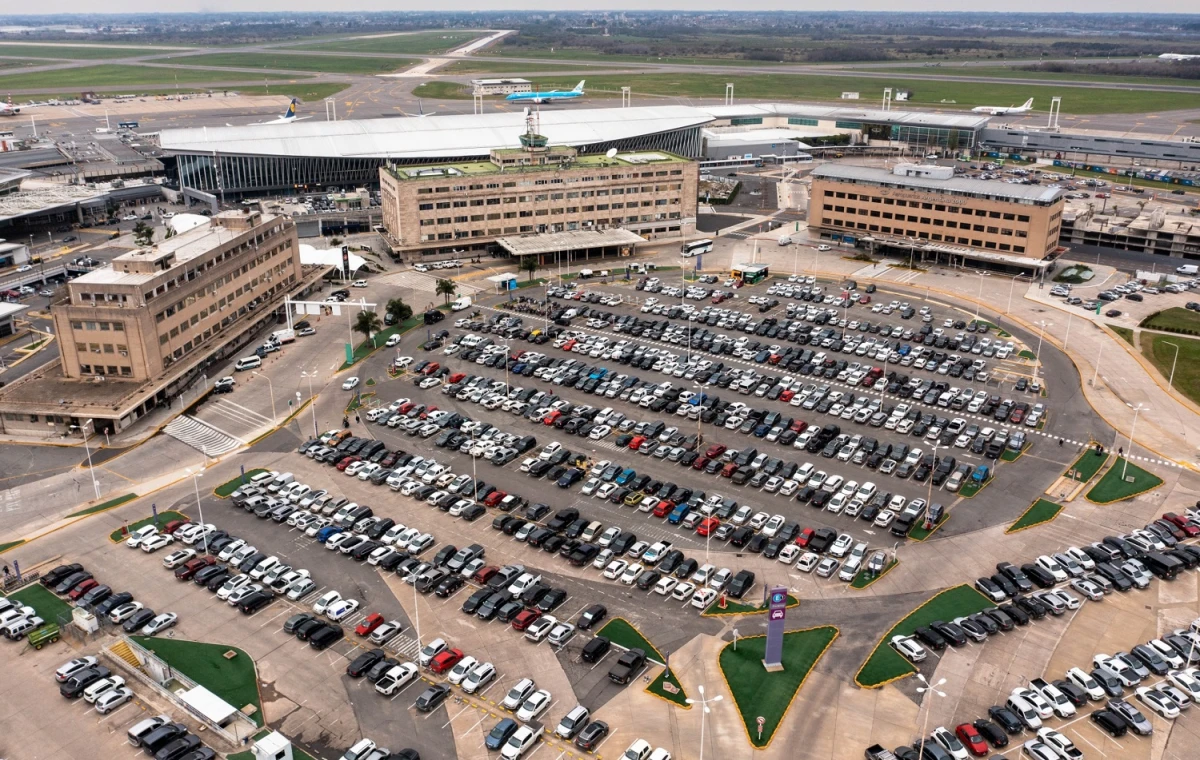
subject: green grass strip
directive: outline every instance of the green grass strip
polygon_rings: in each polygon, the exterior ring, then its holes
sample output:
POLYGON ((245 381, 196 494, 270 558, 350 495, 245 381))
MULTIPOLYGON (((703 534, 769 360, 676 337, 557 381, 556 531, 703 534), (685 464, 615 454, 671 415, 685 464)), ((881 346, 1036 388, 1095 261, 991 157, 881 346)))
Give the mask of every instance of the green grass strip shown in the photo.
POLYGON ((134 493, 130 493, 109 500, 97 505, 69 514, 68 517, 74 517, 98 513, 121 505, 139 497, 134 493))
POLYGON ((612 644, 628 649, 638 648, 643 650, 648 658, 665 665, 665 657, 631 624, 623 618, 614 617, 596 634, 608 638, 612 644))
POLYGON ((13 548, 25 543, 25 539, 20 539, 4 543, 0 543, 0 553, 3 553, 13 548))
POLYGON ((186 640, 134 636, 133 641, 154 653, 172 667, 206 688, 234 707, 240 709, 248 705, 254 705, 256 709, 249 718, 260 726, 264 724, 254 661, 246 652, 231 646, 190 641, 186 640), (235 653, 233 657, 227 659, 224 654, 231 651, 235 653))
POLYGON ((1163 485, 1164 481, 1153 474, 1129 462, 1124 457, 1117 457, 1112 465, 1100 480, 1085 496, 1088 500, 1098 504, 1107 504, 1131 498, 1163 485), (1125 482, 1123 476, 1132 478, 1132 482, 1125 482))
POLYGON ((992 602, 970 586, 960 585, 938 593, 893 626, 882 638, 855 676, 855 683, 864 688, 877 688, 915 673, 915 667, 890 646, 890 640, 897 635, 911 635, 915 629, 936 620, 948 621, 961 616, 973 614, 994 606, 992 602))
POLYGON ((691 705, 687 701, 687 695, 674 673, 664 669, 646 689, 647 692, 673 703, 685 709, 690 709, 691 705), (669 684, 673 687, 674 691, 664 688, 664 684, 669 684))
MULTIPOLYGON (((743 602, 727 598, 726 609, 720 609, 718 597, 702 614, 708 616, 744 615, 749 614, 764 614, 768 608, 761 602, 743 602)), ((787 598, 787 608, 797 607, 800 603, 797 598, 789 594, 787 598)))
POLYGON ((1048 500, 1039 498, 1011 525, 1006 529, 1005 533, 1010 534, 1051 521, 1062 511, 1062 506, 1048 500))
POLYGON ((1034 361, 1037 359, 1036 355, 1033 351, 1026 349, 1022 349, 1018 354, 1019 357, 1034 361))
POLYGON ((1111 330, 1127 342, 1130 346, 1135 346, 1134 333, 1132 329, 1111 324, 1108 324, 1109 329, 1111 330))
POLYGON ((951 516, 949 510, 946 510, 941 521, 928 530, 924 529, 924 521, 916 524, 909 530, 908 537, 917 541, 923 541, 927 539, 948 522, 951 516))
POLYGON ((782 657, 783 671, 767 672, 762 663, 765 656, 766 636, 759 636, 740 639, 727 645, 720 652, 719 663, 723 677, 732 696, 751 745, 760 749, 769 745, 774 733, 782 723, 798 691, 823 654, 839 635, 838 629, 832 625, 785 633, 782 657), (760 735, 757 721, 760 716, 765 720, 760 735))
POLYGON ((1103 467, 1108 458, 1106 454, 1099 454, 1093 448, 1088 448, 1068 469, 1063 476, 1070 477, 1079 482, 1088 482, 1103 467))
POLYGON ((894 567, 898 564, 898 560, 892 559, 883 569, 879 574, 873 575, 865 568, 859 571, 851 582, 851 587, 857 589, 864 589, 881 579, 894 567))
POLYGON ((161 527, 174 520, 187 520, 188 518, 180 512, 172 511, 158 512, 157 518, 150 516, 126 525, 123 529, 117 529, 109 534, 110 540, 114 542, 120 542, 125 540, 127 533, 131 533, 144 526, 149 525, 156 524, 161 527))
MULTIPOLYGON (((213 493, 220 498, 226 498, 243 485, 243 476, 238 476, 214 488, 213 493)), ((245 472, 244 483, 249 483, 252 477, 269 471, 262 468, 255 468, 245 472)))
POLYGON ((9 596, 10 600, 16 601, 34 608, 38 616, 47 622, 58 622, 64 619, 70 619, 72 612, 72 606, 38 583, 33 583, 9 596))

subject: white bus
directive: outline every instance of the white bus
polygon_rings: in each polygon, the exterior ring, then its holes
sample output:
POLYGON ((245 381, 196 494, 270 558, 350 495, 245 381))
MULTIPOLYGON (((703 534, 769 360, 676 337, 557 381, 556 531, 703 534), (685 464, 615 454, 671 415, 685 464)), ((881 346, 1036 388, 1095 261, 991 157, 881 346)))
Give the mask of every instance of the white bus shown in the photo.
POLYGON ((704 239, 683 244, 681 248, 681 253, 682 257, 687 258, 713 251, 713 240, 709 239, 704 239))

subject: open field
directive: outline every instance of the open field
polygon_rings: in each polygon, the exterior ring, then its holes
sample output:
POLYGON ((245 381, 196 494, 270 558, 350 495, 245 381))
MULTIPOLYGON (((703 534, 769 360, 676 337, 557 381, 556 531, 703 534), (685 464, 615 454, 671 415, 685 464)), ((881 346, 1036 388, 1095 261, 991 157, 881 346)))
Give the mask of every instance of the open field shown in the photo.
POLYGON ((1087 500, 1100 504, 1107 504, 1130 498, 1163 485, 1162 479, 1121 457, 1117 457, 1110 468, 1086 494, 1087 500))
POLYGON ((1054 519, 1062 509, 1061 505, 1044 499, 1038 499, 1004 532, 1011 533, 1038 525, 1054 519))
POLYGON ((1200 340, 1176 336, 1153 334, 1142 332, 1140 338, 1142 353, 1158 370, 1164 379, 1170 379, 1173 366, 1174 368, 1173 387, 1193 401, 1200 403, 1200 340), (1175 360, 1178 346, 1178 361, 1175 360))
MULTIPOLYGON (((848 89, 869 93, 888 87, 912 90, 911 104, 961 110, 983 103, 1021 102, 1031 96, 1048 105, 1051 95, 1063 97, 1063 113, 1138 113, 1200 107, 1200 92, 1194 94, 1053 86, 912 80, 886 75, 865 79, 854 77, 763 74, 752 76, 676 73, 633 73, 626 75, 612 75, 589 78, 588 91, 619 93, 621 86, 631 86, 635 94, 676 97, 715 98, 724 96, 726 82, 733 81, 737 98, 779 100, 784 93, 788 99, 835 101, 848 89)), ((568 89, 578 83, 564 78, 539 80, 538 87, 546 89, 568 89)), ((455 97, 433 94, 429 97, 455 97)))
POLYGON ((1154 313, 1142 320, 1139 326, 1143 328, 1187 334, 1200 334, 1200 313, 1179 307, 1173 307, 1154 313))
POLYGON ((351 74, 371 74, 388 73, 402 69, 416 63, 415 59, 388 57, 365 57, 316 55, 310 56, 295 52, 282 52, 276 53, 223 53, 188 56, 171 60, 174 62, 207 66, 222 66, 241 68, 255 68, 351 74))
POLYGON ((286 46, 302 45, 308 49, 349 52, 367 52, 422 55, 443 53, 462 46, 482 36, 481 32, 458 31, 452 32, 430 31, 428 32, 404 33, 386 36, 345 39, 314 43, 306 42, 290 43, 286 46))
POLYGON ((176 639, 136 636, 132 639, 145 648, 152 651, 174 669, 182 673, 208 689, 234 707, 239 709, 253 704, 256 708, 249 717, 261 727, 264 721, 257 685, 254 662, 244 651, 230 646, 176 639), (225 658, 225 652, 235 652, 233 657, 225 658))
POLYGON ((39 617, 48 622, 56 622, 63 619, 69 619, 72 613, 72 606, 38 583, 33 583, 10 595, 8 599, 33 607, 39 617))
POLYGON ((602 63, 607 64, 667 64, 690 65, 725 65, 733 67, 759 67, 777 65, 781 61, 762 61, 739 58, 690 56, 673 56, 665 57, 641 55, 610 54, 580 49, 548 49, 501 48, 486 51, 486 55, 503 56, 536 59, 602 63))
POLYGON ((1109 83, 1133 83, 1200 88, 1200 81, 1181 78, 1102 74, 1098 73, 1038 71, 1005 67, 973 67, 944 65, 936 66, 893 68, 887 71, 899 74, 925 74, 949 77, 998 77, 1027 79, 1032 81, 1046 80, 1109 83))
POLYGON ((176 49, 181 52, 187 52, 192 48, 183 48, 132 46, 101 46, 38 44, 21 44, 2 42, 0 46, 0 56, 7 56, 64 60, 96 60, 142 56, 161 53, 169 53, 176 49))
POLYGON ((7 74, 0 76, 0 90, 25 90, 39 88, 69 87, 83 89, 106 86, 128 87, 141 93, 140 86, 145 85, 190 84, 223 81, 274 79, 287 79, 286 75, 232 72, 226 73, 217 71, 183 68, 163 68, 132 65, 105 64, 78 68, 27 73, 7 74))
MULTIPOLYGON (((281 83, 268 87, 261 85, 240 86, 218 90, 248 96, 285 96, 298 98, 303 101, 314 102, 331 96, 349 87, 349 83, 335 82, 316 82, 305 80, 294 82, 281 83)), ((178 93, 185 96, 202 97, 208 90, 204 88, 191 86, 181 87, 178 91, 174 88, 137 88, 137 94, 141 97, 174 96, 178 93)), ((14 97, 14 102, 33 101, 45 101, 70 97, 70 93, 25 93, 14 97)), ((96 90, 102 96, 128 93, 128 89, 117 89, 117 86, 110 86, 107 91, 96 90)))
POLYGON ((492 61, 465 59, 437 69, 436 74, 498 74, 548 72, 557 73, 567 71, 581 71, 586 72, 590 67, 586 64, 572 65, 549 62, 543 63, 524 63, 516 61, 492 61))

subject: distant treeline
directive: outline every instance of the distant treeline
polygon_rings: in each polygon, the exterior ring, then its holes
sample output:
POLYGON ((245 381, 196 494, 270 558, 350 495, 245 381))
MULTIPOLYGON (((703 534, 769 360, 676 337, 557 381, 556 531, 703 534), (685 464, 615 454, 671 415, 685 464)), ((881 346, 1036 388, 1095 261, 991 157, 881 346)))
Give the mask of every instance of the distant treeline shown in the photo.
POLYGON ((1190 61, 1163 61, 1155 60, 1149 61, 1102 63, 1083 63, 1047 62, 1035 65, 1013 67, 1019 70, 1060 73, 1074 73, 1100 75, 1155 77, 1200 80, 1200 59, 1190 61))

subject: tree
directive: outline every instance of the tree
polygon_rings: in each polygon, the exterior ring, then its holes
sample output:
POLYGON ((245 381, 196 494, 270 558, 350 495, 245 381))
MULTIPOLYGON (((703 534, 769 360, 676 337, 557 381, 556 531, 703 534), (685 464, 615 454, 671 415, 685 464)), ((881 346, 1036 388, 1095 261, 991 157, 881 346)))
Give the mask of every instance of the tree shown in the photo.
POLYGON ((360 332, 364 334, 368 341, 372 334, 382 329, 382 324, 378 316, 374 311, 365 310, 359 312, 353 326, 354 331, 360 332))
POLYGON ((450 296, 456 292, 457 288, 456 284, 454 281, 447 279, 438 279, 436 285, 436 293, 444 296, 446 302, 448 303, 450 296))
POLYGON ((540 265, 536 257, 532 256, 526 256, 521 259, 519 266, 520 271, 525 271, 529 273, 529 281, 532 281, 534 273, 539 269, 540 265))
POLYGON ((140 220, 135 226, 133 230, 134 240, 137 245, 142 246, 148 246, 152 244, 154 232, 153 229, 140 220))
POLYGON ((397 322, 403 322, 412 316, 413 312, 412 308, 399 298, 389 299, 386 305, 386 313, 392 314, 397 322))

